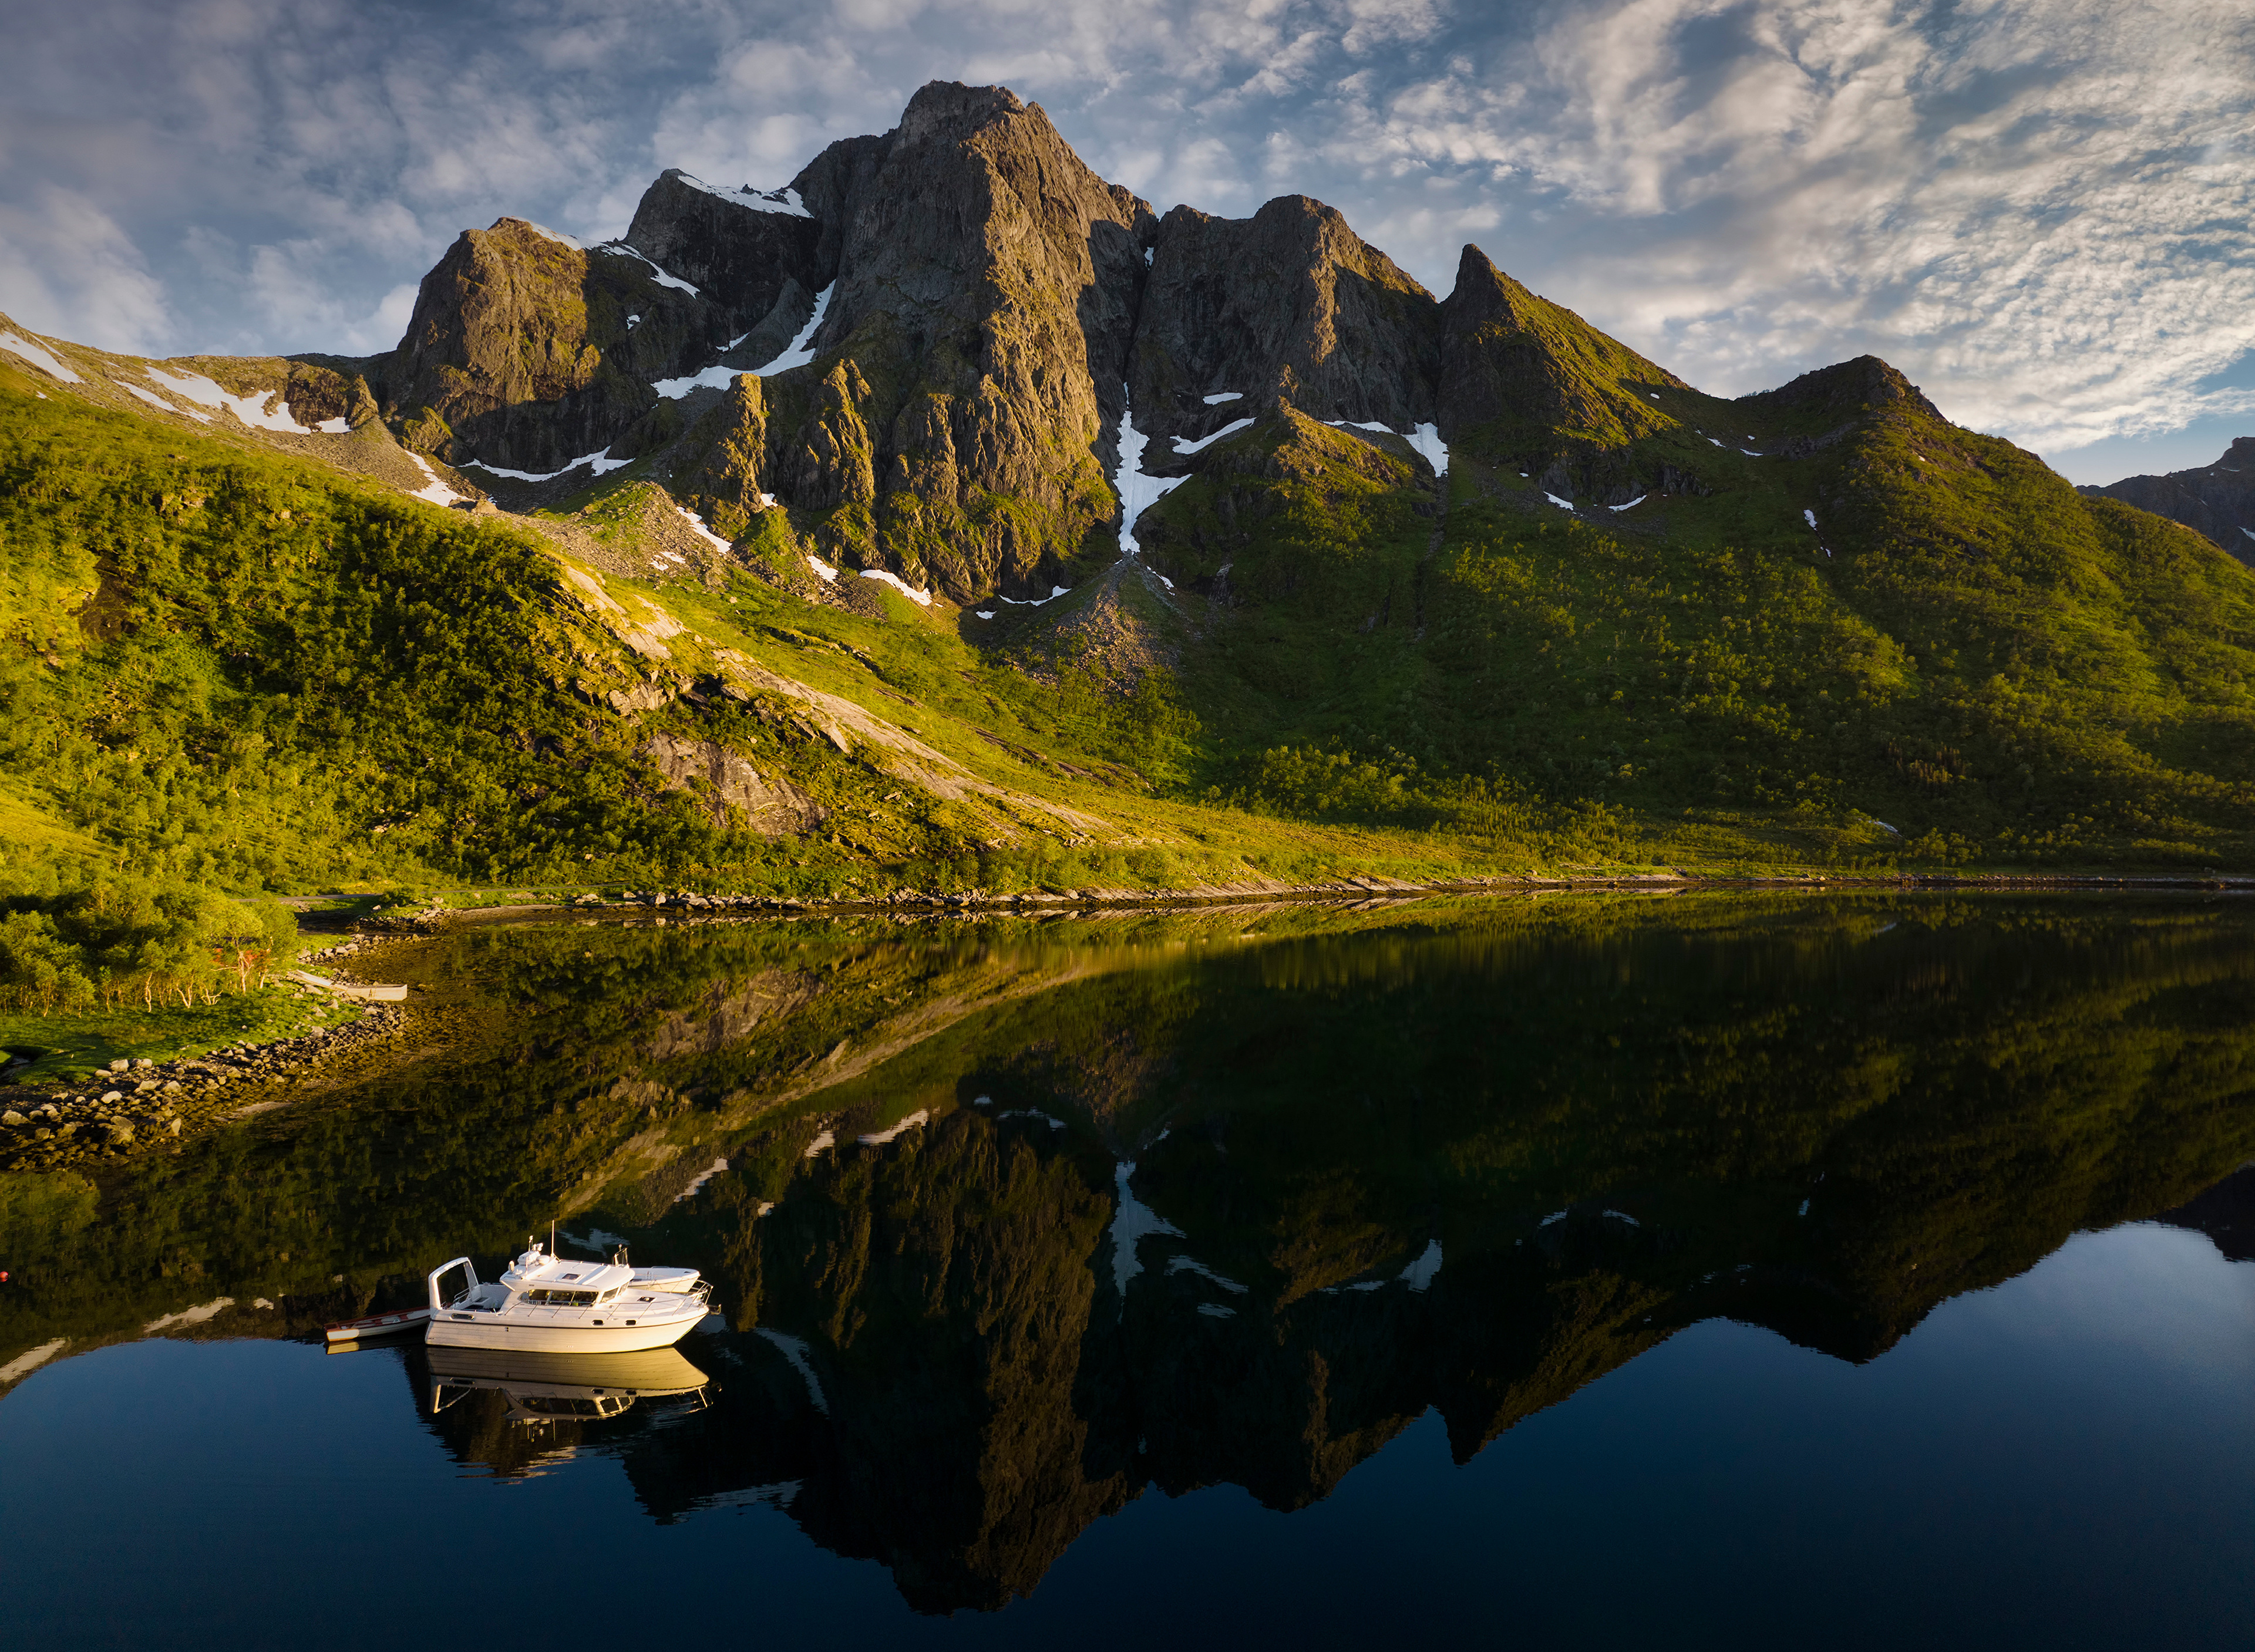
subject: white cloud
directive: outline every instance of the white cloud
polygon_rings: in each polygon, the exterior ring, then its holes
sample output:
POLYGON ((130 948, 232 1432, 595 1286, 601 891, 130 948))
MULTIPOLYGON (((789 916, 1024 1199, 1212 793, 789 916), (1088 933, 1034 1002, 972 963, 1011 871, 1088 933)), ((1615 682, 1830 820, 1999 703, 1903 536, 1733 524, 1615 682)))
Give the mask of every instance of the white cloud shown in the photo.
POLYGON ((0 308, 32 331, 124 352, 145 351, 167 337, 173 324, 163 287, 123 230, 104 213, 70 191, 50 187, 39 190, 25 206, 0 202, 0 308))
POLYGON ((648 179, 670 164, 723 182, 778 185, 833 138, 886 129, 925 79, 1000 80, 1044 107, 1094 167, 1153 200, 1240 215, 1278 192, 1317 195, 1431 286, 1451 280, 1461 241, 1701 384, 1740 392, 1867 349, 1895 360, 1956 416, 2031 443, 2073 445, 2251 409, 2255 393, 2220 372, 2255 346, 2254 18, 2224 0, 1566 0, 1528 10, 1448 0, 495 0, 442 10, 385 0, 210 0, 165 9, 137 0, 18 0, 11 12, 11 91, 0 112, 0 307, 72 337, 166 349, 380 348, 413 284, 460 229, 512 212, 592 239, 619 234, 648 179))

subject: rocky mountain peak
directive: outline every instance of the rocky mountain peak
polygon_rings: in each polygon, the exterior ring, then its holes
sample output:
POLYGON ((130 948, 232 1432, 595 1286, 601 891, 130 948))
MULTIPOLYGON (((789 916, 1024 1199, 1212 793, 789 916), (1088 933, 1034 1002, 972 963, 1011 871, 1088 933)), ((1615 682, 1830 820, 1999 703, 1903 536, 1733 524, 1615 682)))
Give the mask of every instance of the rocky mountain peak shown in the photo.
POLYGON ((1382 421, 1402 430, 1431 418, 1437 305, 1426 290, 1353 232, 1336 210, 1303 195, 1268 201, 1250 220, 1226 220, 1177 206, 1157 228, 1130 380, 1138 429, 1160 436, 1198 436, 1282 396, 1317 417, 1382 421), (1236 396, 1242 401, 1207 402, 1208 396, 1236 396))
POLYGON ((1866 413, 1896 410, 1913 411, 1947 424, 1941 412, 1907 376, 1878 357, 1868 354, 1802 374, 1780 388, 1740 398, 1742 403, 1753 409, 1850 419, 1866 413))
POLYGON ((650 382, 702 364, 727 342, 732 317, 630 252, 589 249, 522 220, 503 217, 485 231, 466 230, 421 284, 407 332, 382 372, 386 415, 408 444, 457 465, 474 460, 542 473, 608 445, 657 399, 650 382))
POLYGON ((895 134, 896 143, 910 144, 929 142, 961 144, 987 126, 1027 112, 1029 106, 1006 88, 996 86, 974 87, 958 82, 935 80, 925 84, 912 95, 895 134))
POLYGON ((824 283, 818 256, 822 227, 814 214, 787 190, 770 194, 716 187, 677 169, 668 169, 643 194, 624 240, 628 245, 673 276, 700 288, 705 297, 729 310, 737 333, 763 320, 795 283, 808 299, 824 283))
POLYGON ((934 83, 917 93, 898 128, 881 141, 833 149, 801 177, 811 211, 842 214, 834 288, 810 374, 825 388, 812 395, 779 384, 765 403, 756 440, 748 426, 701 429, 700 484, 716 501, 770 496, 788 506, 860 499, 865 466, 873 489, 867 527, 839 522, 828 550, 849 562, 886 567, 915 584, 935 582, 956 599, 1046 584, 1083 539, 1116 511, 1098 458, 1116 417, 1154 218, 1146 204, 1086 168, 1041 109, 1000 88, 934 83), (832 376, 825 360, 842 352, 856 365, 847 380, 832 376))
POLYGON ((1480 248, 1468 244, 1461 254, 1455 287, 1441 306, 1436 402, 1439 430, 1452 443, 1465 443, 1541 475, 1560 464, 1559 486, 1570 471, 1591 486, 1597 483, 1596 457, 1672 422, 1650 399, 1662 388, 1689 388, 1682 381, 1498 270, 1480 248))

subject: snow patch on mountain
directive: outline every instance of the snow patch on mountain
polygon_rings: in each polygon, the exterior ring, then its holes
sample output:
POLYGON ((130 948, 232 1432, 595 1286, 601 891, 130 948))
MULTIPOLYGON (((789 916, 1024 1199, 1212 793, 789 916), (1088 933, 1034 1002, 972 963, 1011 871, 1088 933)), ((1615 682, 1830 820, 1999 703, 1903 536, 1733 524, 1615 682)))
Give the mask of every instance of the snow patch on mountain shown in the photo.
POLYGON ((701 517, 677 502, 673 508, 694 532, 713 548, 725 552, 732 549, 730 542, 719 536, 711 529, 701 517))
POLYGON ((122 386, 129 394, 161 410, 189 417, 199 422, 210 423, 211 416, 197 410, 177 408, 154 393, 136 385, 128 383, 122 386))
POLYGON ((653 277, 660 285, 685 292, 693 297, 701 297, 701 289, 666 270, 625 242, 614 242, 603 245, 599 250, 615 255, 633 257, 646 265, 653 273, 653 277))
POLYGON ((751 211, 809 219, 813 216, 796 192, 787 188, 772 192, 760 192, 747 185, 733 192, 683 172, 678 174, 685 184, 703 192, 751 211))
POLYGON ((477 459, 466 460, 460 468, 479 468, 496 476, 514 480, 530 482, 544 482, 554 480, 582 466, 591 467, 597 478, 632 463, 632 459, 615 459, 606 457, 606 451, 600 451, 571 461, 558 470, 544 473, 534 473, 504 468, 477 459))
POLYGON ((423 456, 409 450, 407 456, 424 475, 428 485, 420 490, 413 490, 412 496, 439 506, 452 506, 462 497, 437 476, 423 456))
POLYGON ((1417 424, 1406 438, 1413 448, 1426 458, 1437 476, 1445 476, 1448 471, 1449 455, 1447 445, 1438 436, 1437 424, 1430 423, 1417 424))
MULTIPOLYGON (((1449 458, 1447 444, 1438 437, 1437 427, 1430 422, 1418 424, 1403 438, 1430 465, 1437 477, 1447 474, 1449 458)), ((1325 421, 1333 427, 1352 429, 1376 433, 1401 434, 1382 421, 1353 421, 1343 420, 1325 421)))
POLYGON ((1140 545, 1132 530, 1141 514, 1174 488, 1190 480, 1186 477, 1160 477, 1149 474, 1142 467, 1149 437, 1135 427, 1131 409, 1123 414, 1119 437, 1119 461, 1113 477, 1115 491, 1121 502, 1120 541, 1123 556, 1139 555, 1140 545))
POLYGON ((59 382, 67 383, 83 382, 81 377, 46 349, 11 333, 0 332, 0 347, 18 355, 29 361, 59 382))
POLYGON ((229 411, 243 424, 277 432, 300 435, 318 433, 316 430, 299 424, 278 391, 255 392, 243 396, 232 396, 207 376, 192 373, 173 374, 151 364, 143 370, 160 386, 186 399, 209 407, 229 411))
POLYGON ((862 570, 860 577, 890 585, 905 597, 922 606, 929 606, 933 599, 931 592, 912 588, 889 571, 880 570, 862 570))
POLYGON ((1178 455, 1194 454, 1226 438, 1253 425, 1256 421, 1248 416, 1231 422, 1205 437, 1194 440, 1179 437, 1173 438, 1173 450, 1178 455))

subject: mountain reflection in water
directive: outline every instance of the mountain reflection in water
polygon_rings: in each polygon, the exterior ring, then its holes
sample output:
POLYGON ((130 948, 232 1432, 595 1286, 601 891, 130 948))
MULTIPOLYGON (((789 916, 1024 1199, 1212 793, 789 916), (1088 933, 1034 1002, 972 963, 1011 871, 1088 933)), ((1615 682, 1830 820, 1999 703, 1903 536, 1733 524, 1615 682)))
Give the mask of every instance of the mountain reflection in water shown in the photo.
POLYGON ((918 1610, 994 1609, 1030 1592, 1085 1528, 1146 1494, 1233 1483, 1273 1509, 1302 1508, 1429 1411, 1462 1464, 1512 1426, 1703 1320, 1753 1324, 1847 1362, 1886 1354, 1942 1300, 2020 1275, 2079 1231, 2163 1215, 2247 1256, 2255 1109, 2255 917, 2219 902, 1892 897, 1839 900, 1699 897, 1135 916, 1085 925, 768 925, 681 929, 551 925, 463 933, 432 945, 427 979, 473 1028, 446 1057, 133 1170, 94 1204, 57 1177, 19 1185, 0 1212, 24 1284, 0 1305, 0 1363, 59 1336, 98 1344, 195 1299, 262 1295, 279 1305, 263 1324, 235 1308, 207 1328, 240 1336, 413 1293, 422 1269, 466 1247, 496 1258, 555 1214, 588 1247, 630 1238, 641 1259, 702 1267, 727 1317, 642 1381, 444 1367, 456 1350, 403 1356, 428 1423, 460 1461, 520 1474, 583 1445, 615 1456, 658 1522, 746 1500, 776 1502, 823 1547, 881 1561, 918 1610))

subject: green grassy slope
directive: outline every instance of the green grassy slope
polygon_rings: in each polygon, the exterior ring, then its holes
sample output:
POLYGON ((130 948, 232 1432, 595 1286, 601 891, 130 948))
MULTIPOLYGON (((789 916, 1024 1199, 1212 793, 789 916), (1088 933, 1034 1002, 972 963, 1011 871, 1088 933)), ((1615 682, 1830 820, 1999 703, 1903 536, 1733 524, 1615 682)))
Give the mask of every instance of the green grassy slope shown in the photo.
POLYGON ((1681 478, 1685 491, 1567 510, 1512 458, 1476 438, 1453 452, 1444 522, 1423 461, 1296 417, 1245 432, 1143 520, 1153 564, 1190 590, 1220 594, 1180 673, 1191 709, 1236 738, 1208 753, 1220 792, 1307 819, 1423 818, 1471 836, 1577 817, 1620 841, 1862 865, 1899 861, 2003 866, 2244 864, 2250 848, 2255 578, 2192 533, 2110 500, 2086 500, 2029 453, 1944 423, 1885 367, 1853 362, 1739 404, 1667 389, 1668 426, 1620 442, 1610 464, 1617 475, 1681 478))
MULTIPOLYGON (((28 377, 0 366, 0 892, 68 889, 107 872, 249 891, 494 880, 741 888, 802 895, 874 894, 890 887, 1163 885, 1321 870, 1463 870, 1450 850, 1398 835, 1220 816, 1159 796, 1138 771, 1170 772, 1147 719, 1076 676, 1041 681, 960 640, 951 618, 883 592, 860 609, 808 601, 743 565, 660 579, 605 573, 516 524, 434 508, 306 458, 42 392, 28 377), (660 739, 716 760, 745 759, 800 812, 797 830, 761 831, 700 778, 669 785, 650 760, 660 739)), ((573 514, 595 543, 632 534, 653 489, 630 471, 573 514)))
POLYGON ((734 555, 689 564, 652 538, 683 533, 659 452, 554 508, 564 538, 421 503, 305 449, 59 393, 25 368, 0 365, 0 892, 68 890, 104 872, 253 891, 496 881, 727 887, 802 895, 1187 884, 1358 872, 1432 878, 1668 864, 1713 871, 1907 867, 2201 869, 2247 859, 2255 583, 2198 536, 2107 500, 2084 500, 2027 453, 1949 425, 1891 369, 1866 358, 1734 402, 1705 396, 1501 279, 1493 419, 1463 431, 1444 481, 1401 439, 1331 428, 1289 411, 1203 453, 1197 475, 1143 517, 1148 561, 1175 585, 1109 578, 1109 536, 1057 550, 1080 592, 988 621, 809 571, 836 514, 761 511, 734 555), (1149 643, 1134 672, 1096 656, 1125 631, 1149 643), (722 781, 748 765, 762 805, 722 781))

